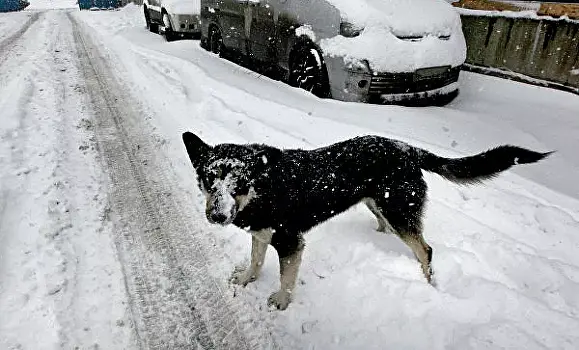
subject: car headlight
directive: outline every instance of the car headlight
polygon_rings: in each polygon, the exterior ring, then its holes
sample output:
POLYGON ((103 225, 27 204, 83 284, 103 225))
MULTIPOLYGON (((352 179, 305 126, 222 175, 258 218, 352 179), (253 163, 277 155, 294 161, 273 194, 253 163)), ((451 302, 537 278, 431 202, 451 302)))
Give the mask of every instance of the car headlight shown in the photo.
POLYGON ((340 24, 340 35, 344 36, 345 37, 355 37, 359 36, 363 29, 362 27, 354 25, 354 24, 348 22, 342 21, 340 24))

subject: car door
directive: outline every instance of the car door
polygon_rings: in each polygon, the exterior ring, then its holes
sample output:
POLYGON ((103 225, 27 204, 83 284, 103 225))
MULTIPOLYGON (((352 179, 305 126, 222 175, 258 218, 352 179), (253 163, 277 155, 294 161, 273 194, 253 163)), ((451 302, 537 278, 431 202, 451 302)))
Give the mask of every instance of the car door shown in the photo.
POLYGON ((279 9, 275 6, 278 2, 267 0, 248 0, 248 6, 246 12, 246 35, 248 35, 249 47, 249 53, 253 59, 266 62, 275 60, 276 21, 279 14, 279 9))
POLYGON ((224 0, 218 2, 218 4, 215 8, 220 19, 223 43, 226 48, 239 51, 245 54, 246 52, 245 41, 246 37, 245 32, 245 15, 248 4, 248 0, 224 0))
POLYGON ((293 10, 294 3, 298 1, 301 5, 302 0, 267 0, 275 10, 274 19, 276 30, 275 44, 274 47, 276 60, 278 65, 288 70, 288 60, 289 52, 291 49, 291 44, 295 39, 295 29, 300 26, 297 14, 293 10))

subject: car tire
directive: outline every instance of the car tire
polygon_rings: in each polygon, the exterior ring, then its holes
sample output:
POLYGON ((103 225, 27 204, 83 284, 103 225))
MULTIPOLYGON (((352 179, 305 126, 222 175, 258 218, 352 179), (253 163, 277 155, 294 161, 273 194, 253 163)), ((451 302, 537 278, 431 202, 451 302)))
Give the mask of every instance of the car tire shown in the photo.
POLYGON ((293 54, 290 62, 289 85, 306 90, 319 97, 323 98, 330 97, 328 77, 326 67, 323 61, 321 53, 312 45, 301 45, 293 54))
POLYGON ((221 33, 218 27, 214 26, 210 28, 208 40, 209 51, 210 51, 221 56, 223 53, 223 41, 221 33))
POLYGON ((158 24, 152 23, 150 16, 149 10, 145 7, 144 9, 144 13, 146 24, 147 29, 151 32, 156 33, 158 33, 158 24))
POLYGON ((164 26, 163 35, 168 42, 174 41, 176 39, 176 35, 172 27, 169 16, 166 12, 164 12, 162 17, 164 26))
POLYGON ((149 29, 150 27, 150 16, 147 7, 144 7, 143 9, 145 21, 146 23, 146 28, 149 29))
POLYGON ((201 37, 200 42, 200 47, 206 50, 206 51, 210 51, 210 48, 208 42, 209 42, 208 38, 201 37))

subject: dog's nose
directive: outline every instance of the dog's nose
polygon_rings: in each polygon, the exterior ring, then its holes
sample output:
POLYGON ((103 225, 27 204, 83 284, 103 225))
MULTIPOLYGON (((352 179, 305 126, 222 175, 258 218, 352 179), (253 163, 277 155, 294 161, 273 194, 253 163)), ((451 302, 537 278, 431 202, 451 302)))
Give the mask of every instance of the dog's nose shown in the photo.
POLYGON ((219 224, 226 222, 228 218, 225 214, 217 212, 214 212, 209 215, 209 221, 219 224))

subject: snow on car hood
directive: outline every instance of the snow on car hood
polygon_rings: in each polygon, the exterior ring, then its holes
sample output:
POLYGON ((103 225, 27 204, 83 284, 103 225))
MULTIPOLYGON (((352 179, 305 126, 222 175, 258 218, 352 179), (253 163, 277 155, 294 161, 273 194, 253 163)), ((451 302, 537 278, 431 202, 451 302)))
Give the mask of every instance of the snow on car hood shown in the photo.
POLYGON ((174 14, 200 14, 200 10, 201 6, 200 4, 200 0, 163 0, 162 5, 169 13, 174 14))
POLYGON ((393 33, 398 36, 407 36, 431 34, 448 35, 458 20, 459 22, 459 15, 450 4, 442 0, 327 0, 340 11, 345 20, 358 26, 365 27, 379 25, 384 25, 390 27, 393 33))
POLYGON ((448 65, 454 67, 463 64, 466 58, 466 43, 460 27, 452 33, 445 41, 434 35, 426 36, 416 41, 403 40, 394 35, 388 28, 376 26, 377 27, 367 27, 359 36, 352 38, 347 38, 340 35, 327 39, 321 39, 320 44, 325 56, 334 57, 343 57, 346 66, 359 67, 361 61, 367 61, 372 72, 388 72, 392 73, 405 72, 412 72, 418 69, 448 65))
POLYGON ((320 45, 325 55, 332 57, 343 57, 346 64, 358 65, 363 60, 368 62, 371 70, 375 72, 410 72, 423 68, 449 65, 455 67, 463 64, 466 58, 466 44, 461 26, 460 16, 449 4, 441 0, 328 0, 339 9, 344 20, 362 28, 360 35, 353 37, 336 36, 332 38, 321 40, 320 45))

